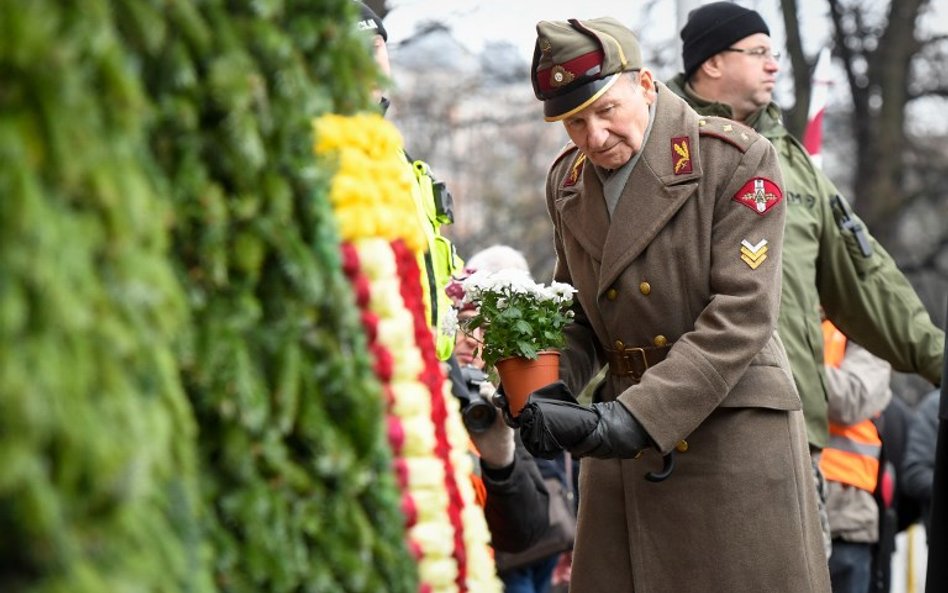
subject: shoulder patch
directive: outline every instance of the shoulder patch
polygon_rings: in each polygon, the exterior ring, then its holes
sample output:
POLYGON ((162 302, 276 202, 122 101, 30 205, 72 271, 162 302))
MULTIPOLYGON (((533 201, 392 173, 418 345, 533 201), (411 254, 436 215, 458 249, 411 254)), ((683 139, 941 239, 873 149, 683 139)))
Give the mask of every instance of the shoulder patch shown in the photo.
POLYGON ((769 210, 781 202, 783 197, 781 188, 772 180, 761 177, 756 177, 747 181, 731 199, 753 210, 758 214, 762 216, 766 214, 769 210))
POLYGON ((714 137, 729 143, 739 149, 742 153, 747 151, 750 146, 758 137, 758 133, 746 125, 721 117, 706 116, 699 119, 698 123, 700 136, 707 136, 714 137))

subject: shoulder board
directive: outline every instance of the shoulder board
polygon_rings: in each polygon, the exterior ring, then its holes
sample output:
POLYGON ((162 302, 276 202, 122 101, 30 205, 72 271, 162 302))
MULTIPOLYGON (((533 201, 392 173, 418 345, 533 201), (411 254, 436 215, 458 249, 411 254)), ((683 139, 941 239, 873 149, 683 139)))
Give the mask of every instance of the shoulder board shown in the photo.
POLYGON ((751 128, 741 123, 728 119, 720 117, 707 116, 700 118, 698 122, 699 130, 699 136, 708 136, 717 138, 726 142, 738 148, 742 153, 747 151, 750 146, 758 137, 758 133, 751 128))

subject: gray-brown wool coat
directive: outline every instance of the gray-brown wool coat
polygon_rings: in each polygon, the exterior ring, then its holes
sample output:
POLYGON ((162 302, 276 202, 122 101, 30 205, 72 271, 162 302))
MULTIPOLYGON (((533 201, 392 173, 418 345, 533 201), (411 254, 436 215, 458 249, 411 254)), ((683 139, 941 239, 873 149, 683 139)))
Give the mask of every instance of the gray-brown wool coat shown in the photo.
POLYGON ((571 593, 826 592, 830 591, 801 407, 782 346, 775 332, 780 294, 782 234, 785 214, 777 156, 769 143, 752 130, 728 120, 699 116, 660 83, 652 129, 610 220, 596 172, 575 147, 567 148, 552 166, 547 179, 547 203, 554 224, 557 261, 554 278, 578 288, 573 322, 561 360, 561 375, 576 394, 606 361, 603 351, 620 341, 626 346, 672 345, 666 359, 646 371, 641 381, 609 375, 602 393, 603 400, 619 399, 641 423, 663 453, 684 440, 688 451, 676 453, 677 466, 670 478, 658 484, 644 480, 644 473, 661 469, 661 455, 652 449, 636 460, 581 460, 579 527, 574 551, 571 593), (766 179, 763 213, 752 199, 755 179, 766 179))

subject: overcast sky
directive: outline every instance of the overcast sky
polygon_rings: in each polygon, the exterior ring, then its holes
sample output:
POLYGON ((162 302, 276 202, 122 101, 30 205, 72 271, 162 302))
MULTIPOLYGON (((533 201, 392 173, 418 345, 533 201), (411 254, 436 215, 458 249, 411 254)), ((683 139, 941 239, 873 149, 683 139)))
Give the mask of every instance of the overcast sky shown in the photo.
MULTIPOLYGON (((417 25, 429 20, 437 20, 450 27, 455 37, 471 51, 478 52, 487 41, 507 41, 518 47, 527 61, 531 60, 535 39, 535 26, 538 20, 564 20, 568 18, 593 18, 603 16, 613 16, 626 24, 642 38, 643 44, 677 40, 680 3, 685 12, 707 0, 574 0, 570 2, 559 0, 389 0, 390 12, 384 19, 390 42, 397 42, 413 33, 417 25), (653 6, 651 15, 644 12, 647 6, 653 6)), ((806 21, 807 37, 804 42, 815 52, 828 39, 828 30, 824 16, 827 6, 825 0, 801 0, 801 20, 806 21)), ((783 33, 778 0, 748 0, 740 3, 759 11, 769 24, 776 47, 783 46, 783 33)))

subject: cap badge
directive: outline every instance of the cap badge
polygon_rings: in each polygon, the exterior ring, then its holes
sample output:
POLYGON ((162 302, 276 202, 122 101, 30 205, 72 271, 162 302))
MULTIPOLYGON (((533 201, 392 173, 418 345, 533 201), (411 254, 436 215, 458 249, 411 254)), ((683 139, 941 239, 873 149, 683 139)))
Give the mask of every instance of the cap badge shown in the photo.
POLYGON ((764 238, 756 244, 752 244, 744 238, 741 242, 740 254, 741 252, 741 260, 745 262, 751 269, 755 270, 767 259, 768 241, 764 238))
POLYGON ((688 136, 682 137, 675 137, 671 139, 672 157, 675 175, 685 174, 692 172, 692 162, 690 158, 690 140, 688 136))
POLYGON ((572 166, 568 175, 563 184, 564 187, 569 187, 574 185, 577 183, 579 176, 582 171, 586 157, 585 153, 581 153, 572 166))
POLYGON ((541 37, 538 42, 541 52, 545 54, 551 51, 552 45, 549 39, 545 37, 541 37))
POLYGON ((752 209, 760 215, 764 215, 772 208, 782 201, 783 196, 780 187, 771 180, 763 178, 754 178, 745 183, 732 198, 732 199, 752 209))
POLYGON ((556 87, 560 87, 570 83, 575 79, 575 75, 560 65, 556 65, 551 69, 550 82, 551 86, 556 87))

